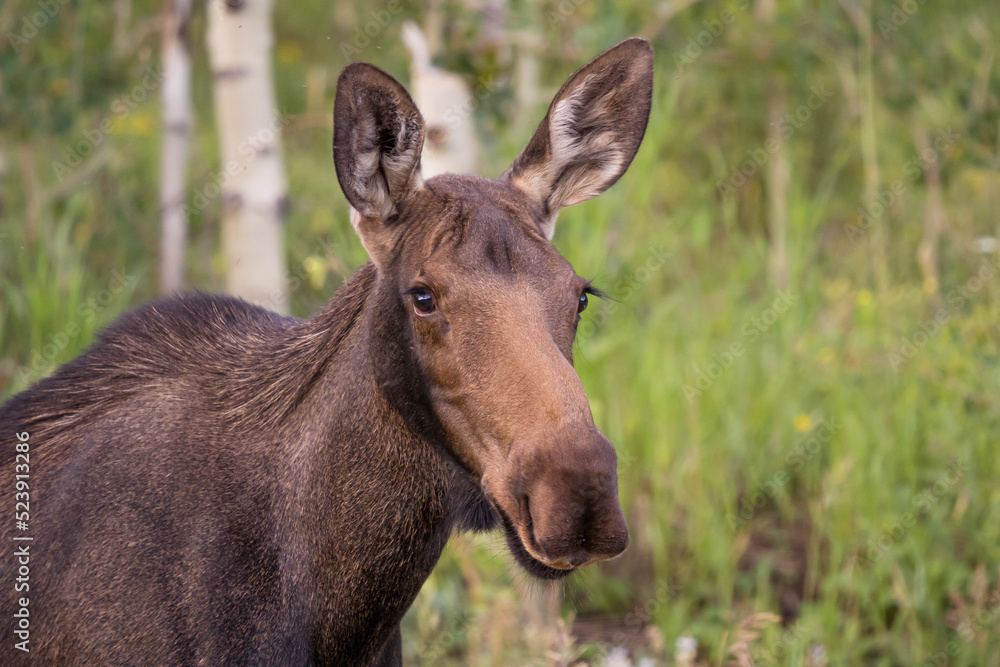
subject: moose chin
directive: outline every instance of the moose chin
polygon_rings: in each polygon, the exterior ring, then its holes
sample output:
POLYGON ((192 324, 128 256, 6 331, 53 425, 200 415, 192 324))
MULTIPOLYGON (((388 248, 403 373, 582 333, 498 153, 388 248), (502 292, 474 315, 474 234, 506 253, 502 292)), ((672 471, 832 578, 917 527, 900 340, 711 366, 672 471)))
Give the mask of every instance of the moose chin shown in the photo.
MULTIPOLYGON (((370 258, 312 318, 287 318, 237 299, 196 293, 166 298, 123 315, 82 355, 0 407, 0 442, 30 442, 30 541, 32 651, 15 659, 41 664, 151 664, 400 665, 400 623, 454 531, 502 529, 517 561, 534 577, 558 578, 624 551, 630 538, 618 499, 616 450, 595 425, 572 359, 573 340, 588 299, 597 292, 550 244, 559 210, 601 194, 623 175, 639 147, 649 118, 654 60, 649 43, 633 37, 581 67, 561 88, 523 152, 497 180, 468 175, 421 176, 424 120, 405 89, 387 73, 366 63, 348 65, 338 80, 334 112, 333 160, 353 225, 370 258)), ((5 470, 15 469, 15 446, 3 446, 5 470)), ((15 580, 15 559, 2 559, 4 581, 15 580)), ((16 496, 7 484, 3 511, 14 514, 16 496)), ((16 618, 4 614, 3 636, 14 637, 16 618)), ((4 521, 0 539, 12 544, 14 523, 4 521)))

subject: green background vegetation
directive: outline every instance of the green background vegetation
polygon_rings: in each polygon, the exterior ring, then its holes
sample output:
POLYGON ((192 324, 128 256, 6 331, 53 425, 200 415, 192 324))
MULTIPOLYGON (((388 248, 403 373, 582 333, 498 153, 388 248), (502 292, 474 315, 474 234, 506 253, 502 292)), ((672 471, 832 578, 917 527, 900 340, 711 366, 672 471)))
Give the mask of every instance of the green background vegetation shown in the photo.
MULTIPOLYGON (((511 1, 507 27, 538 32, 543 85, 554 88, 587 59, 632 33, 650 36, 658 58, 653 113, 644 144, 626 176, 604 196, 563 212, 554 242, 575 267, 619 300, 593 303, 577 344, 577 364, 598 424, 620 449, 620 490, 634 540, 623 557, 573 577, 561 592, 557 622, 544 622, 549 592, 510 567, 501 538, 455 539, 403 625, 410 664, 599 664, 612 643, 663 664, 884 665, 1000 665, 1000 347, 999 257, 978 239, 1000 232, 1000 64, 993 62, 1000 12, 992 2, 779 2, 775 22, 764 25, 747 2, 694 2, 666 20, 671 4, 614 0, 511 1), (787 134, 789 283, 785 311, 769 271, 768 158, 739 186, 738 170, 766 147, 769 103, 793 113, 818 89, 829 95, 787 134), (944 221, 937 280, 924 276, 916 260, 929 194, 924 175, 931 162, 939 166, 944 221), (917 137, 943 131, 958 136, 922 162, 917 137), (858 214, 897 182, 899 193, 867 227, 858 214), (682 635, 698 640, 696 664, 675 647, 682 635), (879 169, 876 181, 862 151, 868 140, 879 169)), ((68 1, 26 43, 9 41, 46 2, 9 0, 0 7, 0 147, 6 164, 0 184, 0 399, 78 355, 98 330, 125 310, 156 296, 160 114, 158 90, 141 93, 143 76, 159 69, 158 1, 68 1), (74 167, 69 163, 87 141, 96 146, 74 167)), ((330 109, 345 50, 379 4, 307 1, 278 4, 275 70, 280 109, 291 117, 283 138, 290 193, 286 240, 294 313, 304 317, 319 308, 366 256, 350 227, 330 156, 330 109)), ((445 54, 438 62, 476 82, 484 77, 499 84, 476 109, 489 177, 511 162, 545 109, 515 109, 510 55, 480 40, 482 14, 467 3, 446 2, 445 54)), ((192 27, 196 125, 189 180, 192 202, 219 174, 201 2, 192 27)), ((219 200, 192 212, 188 286, 218 291, 223 283, 219 200)), ((407 5, 357 56, 409 79, 399 28, 404 18, 422 19, 424 8, 407 5)))

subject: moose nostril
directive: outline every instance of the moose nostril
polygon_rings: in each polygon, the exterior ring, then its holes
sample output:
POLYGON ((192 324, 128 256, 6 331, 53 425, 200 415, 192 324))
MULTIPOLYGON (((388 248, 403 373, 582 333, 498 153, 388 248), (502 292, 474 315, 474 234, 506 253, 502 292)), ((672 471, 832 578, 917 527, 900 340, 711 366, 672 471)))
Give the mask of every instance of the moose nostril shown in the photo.
POLYGON ((535 529, 530 507, 529 497, 525 494, 519 498, 519 507, 523 529, 523 536, 530 550, 540 555, 544 555, 545 551, 541 546, 535 534, 535 529))
POLYGON ((526 534, 533 544, 537 544, 534 533, 534 529, 533 522, 530 510, 529 497, 525 494, 520 497, 519 506, 523 526, 526 534))

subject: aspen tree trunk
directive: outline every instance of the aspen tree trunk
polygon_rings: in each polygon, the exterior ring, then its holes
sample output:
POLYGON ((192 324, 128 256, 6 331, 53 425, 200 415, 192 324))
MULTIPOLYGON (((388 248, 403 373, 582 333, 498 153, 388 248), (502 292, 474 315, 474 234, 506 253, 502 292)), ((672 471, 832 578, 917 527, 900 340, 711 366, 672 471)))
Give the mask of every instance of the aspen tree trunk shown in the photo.
MULTIPOLYGON (((865 170, 865 182, 866 202, 867 206, 878 197, 881 186, 881 178, 877 145, 877 133, 875 119, 875 104, 874 79, 872 71, 873 58, 872 7, 870 0, 864 0, 864 19, 858 21, 861 43, 859 68, 863 74, 861 88, 862 102, 862 153, 865 170)), ((889 280, 889 273, 887 252, 888 238, 887 225, 884 217, 887 211, 881 216, 877 216, 877 222, 873 224, 869 239, 874 275, 879 293, 884 294, 888 290, 889 280)))
MULTIPOLYGON (((842 7, 854 25, 859 35, 857 87, 858 91, 858 110, 861 121, 860 141, 864 174, 864 208, 869 208, 879 197, 881 180, 877 146, 877 134, 875 120, 875 98, 872 68, 873 56, 872 13, 870 0, 839 0, 842 7)), ((887 253, 887 232, 884 218, 888 211, 884 211, 879 215, 872 215, 867 237, 873 277, 880 295, 888 290, 889 276, 887 253)))
MULTIPOLYGON (((926 192, 923 236, 918 246, 916 257, 922 273, 924 291, 932 302, 939 303, 940 299, 939 290, 938 253, 940 237, 945 226, 945 218, 942 198, 941 171, 940 167, 941 159, 930 161, 925 171, 925 186, 926 192)), ((916 146, 921 155, 932 148, 930 138, 926 129, 919 121, 914 121, 913 132, 916 146)))
MULTIPOLYGON (((119 58, 123 57, 127 51, 129 40, 129 28, 131 24, 132 0, 114 0, 113 11, 115 17, 114 32, 112 36, 112 52, 119 58)), ((173 12, 173 2, 166 0, 165 9, 168 16, 173 12)), ((168 38, 165 30, 164 35, 164 47, 168 38)), ((190 2, 187 2, 188 8, 188 15, 190 11, 190 2)), ((163 25, 165 29, 170 25, 163 25)))
POLYGON ((17 158, 25 200, 25 219, 24 230, 25 238, 32 243, 37 237, 38 226, 42 208, 42 191, 38 176, 34 154, 32 147, 27 142, 20 142, 17 146, 17 158))
MULTIPOLYGON (((6 185, 7 169, 6 153, 4 143, 0 140, 0 222, 5 218, 5 205, 4 194, 6 185)), ((2 240, 2 235, 0 235, 0 240, 2 240)))
POLYGON ((191 64, 188 36, 188 31, 191 9, 191 0, 167 0, 164 16, 162 51, 163 67, 163 104, 164 132, 161 162, 160 204, 161 216, 161 235, 159 288, 161 293, 175 292, 182 287, 187 236, 187 218, 183 205, 192 121, 190 94, 191 64))
MULTIPOLYGON (((410 92, 425 121, 426 129, 421 165, 423 176, 429 178, 442 173, 468 174, 476 171, 479 151, 474 122, 474 111, 479 103, 468 86, 460 76, 433 66, 431 50, 427 40, 415 23, 407 21, 402 28, 402 38, 411 55, 411 79, 410 92)), ((492 93, 485 85, 475 92, 483 97, 492 93)))
POLYGON ((208 46, 212 69, 216 115, 220 144, 223 209, 223 244, 227 267, 227 289, 232 294, 282 313, 288 312, 282 217, 287 188, 280 148, 281 129, 284 123, 276 107, 271 64, 273 37, 271 29, 271 0, 209 0, 208 46))
POLYGON ((788 211, 789 165, 786 142, 779 129, 779 122, 786 107, 786 97, 783 84, 774 77, 768 84, 768 116, 769 121, 768 136, 776 142, 777 148, 768 163, 767 194, 771 242, 770 268, 773 282, 778 289, 787 289, 789 285, 788 233, 788 211))
POLYGON ((516 114, 513 123, 514 133, 519 136, 525 135, 530 136, 538 120, 533 113, 545 96, 541 90, 541 67, 539 54, 544 46, 544 41, 537 27, 529 26, 515 33, 516 49, 514 65, 514 89, 516 114))
MULTIPOLYGON (((770 240, 770 271, 773 282, 778 289, 787 289, 789 284, 788 253, 787 249, 789 168, 786 143, 780 129, 779 121, 787 106, 784 87, 777 74, 771 74, 767 83, 768 105, 768 144, 776 147, 767 164, 767 212, 770 240)), ((755 6, 755 17, 765 34, 772 30, 777 11, 776 0, 758 0, 755 6)), ((769 52, 773 47, 773 43, 767 46, 769 52)))

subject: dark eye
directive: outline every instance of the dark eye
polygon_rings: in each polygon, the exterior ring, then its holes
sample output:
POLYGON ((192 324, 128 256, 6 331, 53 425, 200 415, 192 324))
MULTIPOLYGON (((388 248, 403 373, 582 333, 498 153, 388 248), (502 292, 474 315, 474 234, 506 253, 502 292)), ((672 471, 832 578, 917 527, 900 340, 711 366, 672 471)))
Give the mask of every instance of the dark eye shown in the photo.
POLYGON ((582 313, 586 309, 588 305, 588 297, 587 293, 583 293, 579 298, 578 305, 578 313, 582 313))
POLYGON ((436 308, 433 297, 429 292, 422 290, 417 290, 412 293, 414 311, 419 315, 428 315, 433 313, 436 308))

